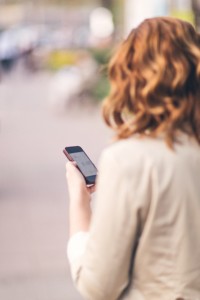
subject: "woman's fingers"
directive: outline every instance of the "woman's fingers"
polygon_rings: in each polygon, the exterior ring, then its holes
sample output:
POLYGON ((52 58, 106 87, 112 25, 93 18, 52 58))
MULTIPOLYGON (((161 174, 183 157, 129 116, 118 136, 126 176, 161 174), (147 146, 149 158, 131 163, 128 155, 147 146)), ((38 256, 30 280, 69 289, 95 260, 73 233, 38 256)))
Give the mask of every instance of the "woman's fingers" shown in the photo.
POLYGON ((94 193, 96 190, 96 184, 93 185, 88 187, 88 190, 90 194, 94 193))
POLYGON ((77 165, 75 161, 68 161, 66 164, 66 170, 69 171, 75 167, 77 167, 77 165))
POLYGON ((76 162, 72 161, 70 161, 66 163, 66 171, 67 175, 76 174, 79 176, 80 174, 81 176, 79 169, 78 171, 76 162))
POLYGON ((92 194, 93 193, 94 193, 96 189, 96 185, 95 184, 91 186, 87 186, 84 178, 80 171, 78 170, 76 162, 72 161, 70 161, 66 163, 66 175, 68 183, 68 185, 72 188, 73 185, 75 189, 76 188, 80 187, 80 185, 86 189, 88 193, 92 194))

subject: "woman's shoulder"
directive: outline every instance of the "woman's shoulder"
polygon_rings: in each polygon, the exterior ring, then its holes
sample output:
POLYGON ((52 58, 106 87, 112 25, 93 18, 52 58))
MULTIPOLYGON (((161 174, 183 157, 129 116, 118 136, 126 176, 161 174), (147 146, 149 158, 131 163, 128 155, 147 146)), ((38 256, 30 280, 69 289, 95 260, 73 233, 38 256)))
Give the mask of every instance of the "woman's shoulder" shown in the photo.
POLYGON ((131 138, 120 140, 114 143, 109 146, 103 151, 103 155, 107 156, 111 156, 116 158, 122 160, 122 158, 128 158, 151 157, 159 155, 162 155, 162 153, 167 151, 168 152, 172 150, 168 149, 167 148, 167 147, 163 140, 159 139, 147 138, 131 137, 131 138))
POLYGON ((100 162, 102 162, 104 166, 112 168, 113 165, 117 165, 120 172, 124 171, 129 173, 135 171, 139 172, 155 164, 155 162, 164 150, 165 146, 163 141, 156 141, 155 139, 141 138, 137 138, 133 137, 126 139, 120 140, 108 146, 103 152, 101 157, 100 162), (158 151, 158 156, 154 153, 158 151))
POLYGON ((121 166, 125 165, 127 169, 130 165, 140 169, 144 167, 144 165, 153 166, 157 168, 163 167, 170 168, 176 168, 176 166, 181 164, 184 165, 188 161, 195 160, 200 160, 200 146, 189 137, 182 136, 184 137, 174 144, 174 148, 172 149, 165 143, 164 139, 160 138, 154 138, 146 137, 142 138, 138 137, 133 137, 126 139, 120 140, 114 143, 105 149, 102 155, 108 159, 106 160, 114 160, 118 162, 121 166))

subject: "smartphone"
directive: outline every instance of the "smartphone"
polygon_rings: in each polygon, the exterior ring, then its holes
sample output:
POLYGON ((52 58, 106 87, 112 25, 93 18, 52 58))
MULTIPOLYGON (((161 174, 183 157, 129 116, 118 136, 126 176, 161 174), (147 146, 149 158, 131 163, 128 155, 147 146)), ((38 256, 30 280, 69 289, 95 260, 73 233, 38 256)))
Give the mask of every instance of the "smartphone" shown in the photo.
POLYGON ((95 182, 97 174, 97 169, 93 163, 89 158, 82 148, 79 146, 72 146, 68 147, 65 147, 63 151, 64 153, 70 161, 75 161, 80 172, 81 172, 85 179, 87 185, 93 185, 95 182))

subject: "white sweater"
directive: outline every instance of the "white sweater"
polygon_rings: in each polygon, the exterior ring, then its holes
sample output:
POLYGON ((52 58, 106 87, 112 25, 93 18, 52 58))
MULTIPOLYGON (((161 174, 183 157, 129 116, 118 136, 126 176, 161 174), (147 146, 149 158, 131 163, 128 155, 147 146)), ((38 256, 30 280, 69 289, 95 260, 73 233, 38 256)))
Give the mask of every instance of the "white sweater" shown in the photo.
POLYGON ((131 138, 117 142, 104 151, 100 160, 96 199, 96 204, 89 233, 80 233, 72 237, 68 245, 68 251, 73 279, 78 289, 85 299, 92 300, 114 300, 118 299, 129 300, 174 300, 179 298, 186 300, 200 300, 200 146, 193 140, 182 134, 180 143, 176 143, 174 151, 170 150, 162 139, 142 138, 131 138))

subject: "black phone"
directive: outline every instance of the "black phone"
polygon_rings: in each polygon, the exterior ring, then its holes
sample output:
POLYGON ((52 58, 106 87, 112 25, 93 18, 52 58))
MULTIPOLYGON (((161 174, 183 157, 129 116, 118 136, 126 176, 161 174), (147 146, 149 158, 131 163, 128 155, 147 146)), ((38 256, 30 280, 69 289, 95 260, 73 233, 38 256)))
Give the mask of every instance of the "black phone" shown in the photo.
POLYGON ((75 161, 77 165, 78 168, 84 177, 87 185, 93 185, 95 182, 97 174, 97 169, 94 164, 87 155, 84 151, 80 146, 72 146, 68 147, 65 147, 63 151, 64 153, 70 161, 75 161))

